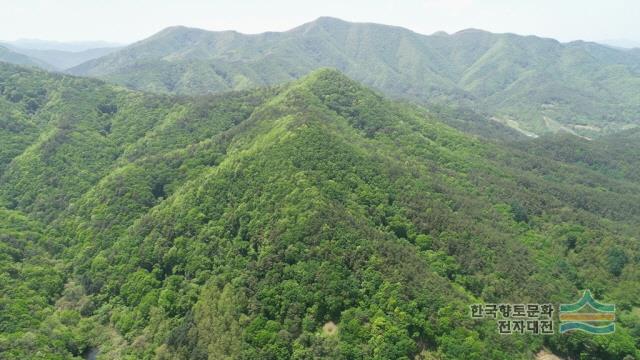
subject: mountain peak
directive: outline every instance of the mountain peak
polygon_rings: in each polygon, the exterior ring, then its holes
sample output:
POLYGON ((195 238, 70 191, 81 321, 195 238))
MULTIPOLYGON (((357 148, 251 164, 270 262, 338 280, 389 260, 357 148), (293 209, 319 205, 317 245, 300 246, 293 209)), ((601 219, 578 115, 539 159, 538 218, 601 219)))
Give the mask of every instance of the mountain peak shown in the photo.
POLYGON ((297 84, 317 89, 322 92, 328 92, 338 88, 361 88, 362 86, 357 82, 335 68, 321 68, 311 72, 296 82, 297 84))
POLYGON ((302 77, 301 81, 307 81, 319 79, 333 78, 338 80, 345 81, 355 82, 338 70, 334 68, 329 67, 320 68, 315 70, 311 72, 303 78, 302 77))
POLYGON ((314 20, 313 23, 330 24, 342 23, 346 23, 348 22, 338 18, 327 16, 321 16, 314 20))
POLYGON ((182 25, 174 25, 176 26, 172 26, 165 28, 154 35, 152 37, 160 36, 173 35, 183 34, 190 33, 201 33, 210 32, 208 31, 203 29, 184 26, 182 25))
POLYGON ((290 32, 295 32, 300 30, 305 31, 312 29, 317 29, 332 30, 346 26, 350 25, 352 23, 337 18, 326 16, 322 16, 307 23, 301 25, 290 30, 290 32))
POLYGON ((485 30, 473 28, 467 28, 469 29, 464 29, 457 32, 453 33, 454 37, 456 35, 460 35, 479 34, 486 35, 493 34, 485 30))

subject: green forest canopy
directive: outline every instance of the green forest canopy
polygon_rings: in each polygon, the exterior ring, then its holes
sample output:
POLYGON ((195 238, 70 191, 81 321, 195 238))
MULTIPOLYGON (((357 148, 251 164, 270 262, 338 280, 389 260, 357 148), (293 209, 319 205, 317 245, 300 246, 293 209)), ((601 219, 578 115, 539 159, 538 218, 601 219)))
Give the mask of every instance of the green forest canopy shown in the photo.
POLYGON ((390 101, 333 70, 319 70, 293 83, 269 88, 196 97, 150 95, 91 80, 0 64, 0 213, 0 268, 0 351, 7 359, 64 359, 82 356, 97 346, 100 358, 151 359, 285 359, 332 358, 355 359, 529 359, 544 346, 560 355, 588 359, 638 357, 640 333, 639 242, 640 196, 634 147, 614 147, 638 137, 633 131, 601 142, 612 145, 577 148, 573 153, 551 138, 513 145, 492 143, 458 132, 422 109, 390 101), (589 288, 600 301, 617 304, 617 332, 613 335, 499 336, 493 323, 471 320, 467 306, 476 302, 573 302, 583 288, 589 288), (336 331, 322 330, 333 322, 336 331))

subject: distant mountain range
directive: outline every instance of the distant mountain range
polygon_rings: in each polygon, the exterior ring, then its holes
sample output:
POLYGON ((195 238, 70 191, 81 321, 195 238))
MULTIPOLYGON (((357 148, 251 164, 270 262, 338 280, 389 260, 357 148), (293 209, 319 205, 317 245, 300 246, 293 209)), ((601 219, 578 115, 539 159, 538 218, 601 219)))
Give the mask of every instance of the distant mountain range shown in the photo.
POLYGON ((87 61, 107 55, 121 48, 119 45, 105 42, 75 42, 71 43, 55 42, 39 40, 19 40, 17 41, 0 43, 0 45, 4 50, 4 56, 0 57, 0 61, 3 61, 19 65, 25 65, 36 66, 48 70, 56 70, 61 71, 78 65, 87 61), (7 52, 11 52, 14 55, 9 56, 7 52))
POLYGON ((333 18, 324 17, 285 32, 247 35, 232 31, 215 32, 183 27, 172 27, 106 56, 92 60, 70 69, 71 74, 97 77, 136 89, 158 93, 201 94, 244 89, 290 81, 321 67, 332 67, 392 97, 406 99, 425 104, 442 103, 455 104, 483 114, 528 136, 549 132, 568 132, 591 138, 637 125, 640 115, 640 54, 636 51, 624 51, 593 43, 583 42, 561 43, 556 40, 510 34, 497 34, 471 29, 452 34, 440 33, 425 36, 400 27, 363 23, 352 23, 333 18))
POLYGON ((80 52, 92 49, 101 48, 116 48, 123 47, 125 44, 103 41, 85 41, 65 42, 35 39, 19 39, 14 41, 5 41, 5 43, 19 48, 37 50, 52 50, 72 52, 80 52))
POLYGON ((17 52, 12 49, 7 47, 0 44, 0 62, 4 62, 13 64, 18 65, 35 67, 39 67, 44 69, 51 70, 52 68, 50 65, 21 53, 17 52))
POLYGON ((12 47, 12 50, 44 63, 57 70, 64 70, 75 66, 90 60, 104 56, 118 50, 119 48, 108 47, 104 48, 96 48, 79 51, 49 50, 31 49, 27 49, 12 47))

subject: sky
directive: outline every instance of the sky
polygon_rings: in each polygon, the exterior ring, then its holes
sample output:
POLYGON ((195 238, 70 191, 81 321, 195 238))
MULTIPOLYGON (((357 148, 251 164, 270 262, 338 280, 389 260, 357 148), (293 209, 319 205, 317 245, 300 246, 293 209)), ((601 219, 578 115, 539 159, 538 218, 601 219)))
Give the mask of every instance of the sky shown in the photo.
POLYGON ((429 34, 439 31, 454 32, 468 28, 476 28, 496 32, 506 32, 555 38, 562 41, 582 40, 599 41, 613 39, 622 39, 640 43, 640 0, 383 0, 327 0, 315 1, 293 0, 36 0, 0 0, 0 40, 12 41, 22 38, 64 41, 78 41, 99 40, 122 43, 128 43, 145 38, 168 26, 181 25, 212 30, 235 30, 245 33, 257 33, 267 31, 283 31, 322 16, 331 16, 350 21, 372 22, 401 26, 423 34, 429 34))

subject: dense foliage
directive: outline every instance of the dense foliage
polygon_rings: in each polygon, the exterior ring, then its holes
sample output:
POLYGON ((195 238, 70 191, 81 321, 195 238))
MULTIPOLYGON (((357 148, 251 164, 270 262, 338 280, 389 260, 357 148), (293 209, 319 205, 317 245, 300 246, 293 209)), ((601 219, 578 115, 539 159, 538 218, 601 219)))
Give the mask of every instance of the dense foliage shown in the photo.
POLYGON ((619 130, 630 124, 636 125, 640 109, 640 59, 638 53, 585 42, 560 43, 556 40, 468 30, 450 35, 442 33, 426 36, 402 28, 373 24, 350 23, 330 18, 322 18, 286 32, 246 35, 231 31, 213 32, 182 27, 173 27, 107 56, 84 63, 70 70, 74 74, 93 76, 147 91, 184 94, 199 94, 242 89, 291 81, 321 67, 332 67, 391 96, 426 103, 455 103, 478 112, 490 114, 494 121, 508 126, 530 136, 547 132, 569 132, 591 137, 619 130))
MULTIPOLYGON (((81 357, 98 349, 98 359, 312 359, 529 359, 544 346, 561 355, 587 359, 640 357, 640 248, 637 231, 640 220, 640 184, 631 168, 605 160, 611 154, 596 146, 589 148, 601 166, 536 143, 510 146, 481 141, 448 127, 420 108, 389 101, 332 70, 321 70, 286 86, 195 98, 180 98, 140 94, 96 81, 0 65, 0 111, 11 116, 0 128, 3 147, 0 153, 0 264, 3 280, 0 284, 0 352, 8 359, 81 357), (467 306, 479 301, 573 302, 582 288, 590 288, 600 300, 618 305, 618 330, 613 336, 499 336, 493 323, 471 320, 467 306)), ((636 145, 622 148, 631 166, 636 145)))

